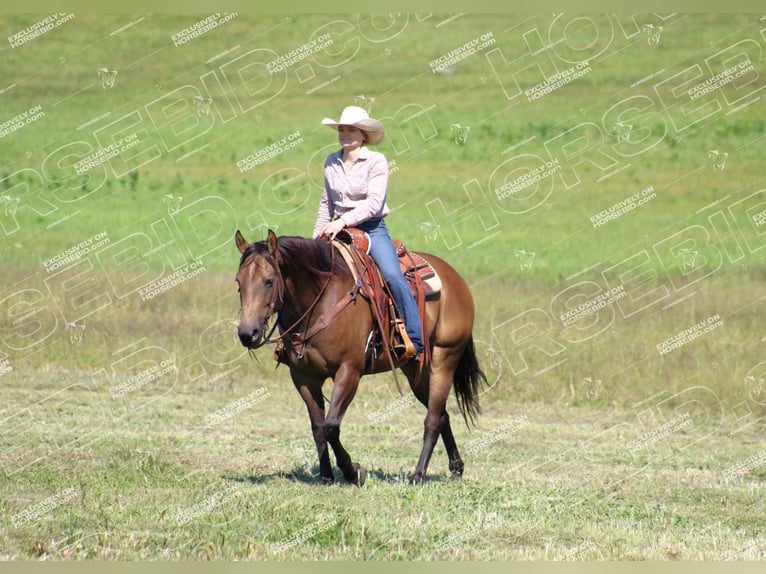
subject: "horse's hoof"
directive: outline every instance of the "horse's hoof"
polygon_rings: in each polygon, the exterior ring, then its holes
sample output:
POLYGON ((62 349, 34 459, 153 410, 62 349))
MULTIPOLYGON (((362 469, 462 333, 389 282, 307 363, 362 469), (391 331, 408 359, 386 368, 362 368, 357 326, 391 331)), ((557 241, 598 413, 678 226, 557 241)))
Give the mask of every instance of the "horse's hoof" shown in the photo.
POLYGON ((464 468, 464 464, 462 460, 458 459, 450 462, 449 467, 450 473, 451 471, 451 476, 452 480, 461 480, 463 474, 464 468))
POLYGON ((318 484, 324 486, 329 486, 334 484, 334 477, 319 477, 318 484))
POLYGON ((410 484, 417 485, 422 485, 424 481, 424 477, 425 478, 423 474, 419 472, 416 472, 411 475, 410 480, 410 484))
POLYGON ((363 486, 366 481, 367 475, 367 471, 357 463, 353 463, 353 467, 356 472, 356 480, 352 483, 360 487, 363 486))

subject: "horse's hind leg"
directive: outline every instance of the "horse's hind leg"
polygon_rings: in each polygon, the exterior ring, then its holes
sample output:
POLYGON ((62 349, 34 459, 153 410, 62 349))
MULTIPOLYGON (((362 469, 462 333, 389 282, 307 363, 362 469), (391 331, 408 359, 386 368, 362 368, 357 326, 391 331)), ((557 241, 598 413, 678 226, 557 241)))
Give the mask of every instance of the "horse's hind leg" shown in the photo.
POLYGON ((336 456, 336 461, 346 480, 361 487, 366 479, 366 472, 359 464, 352 461, 350 456, 340 442, 340 424, 347 408, 355 396, 361 374, 353 368, 342 364, 335 375, 330 407, 322 429, 326 440, 332 448, 336 456))
MULTIPOLYGON (((449 460, 449 469, 453 479, 458 480, 462 478, 464 468, 464 464, 460 456, 452 431, 450 423, 450 418, 445 407, 439 419, 440 432, 449 460)), ((428 407, 429 397, 430 377, 428 371, 424 371, 418 379, 417 374, 417 365, 410 363, 403 367, 403 371, 408 378, 412 390, 416 397, 424 406, 428 407)))
POLYGON ((441 418, 441 436, 447 452, 449 460, 449 468, 452 480, 461 480, 464 469, 464 464, 460 456, 451 428, 449 416, 445 408, 441 418))
MULTIPOLYGON (((460 461, 452 434, 446 409, 446 404, 459 358, 451 348, 434 347, 427 386, 427 412, 424 423, 423 447, 414 472, 410 479, 412 483, 418 484, 424 481, 431 456, 440 433, 443 437, 451 461, 450 468, 454 472, 452 461, 454 454, 456 463, 460 461)), ((425 390, 420 387, 424 382, 417 386, 416 396, 425 390)))

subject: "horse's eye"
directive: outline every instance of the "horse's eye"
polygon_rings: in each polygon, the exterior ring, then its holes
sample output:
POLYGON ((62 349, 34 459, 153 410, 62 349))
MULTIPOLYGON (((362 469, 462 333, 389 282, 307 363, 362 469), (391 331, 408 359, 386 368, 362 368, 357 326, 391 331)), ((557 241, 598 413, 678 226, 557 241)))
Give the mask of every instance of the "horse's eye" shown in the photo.
POLYGON ((264 283, 266 287, 272 287, 274 283, 273 279, 266 279, 264 283))

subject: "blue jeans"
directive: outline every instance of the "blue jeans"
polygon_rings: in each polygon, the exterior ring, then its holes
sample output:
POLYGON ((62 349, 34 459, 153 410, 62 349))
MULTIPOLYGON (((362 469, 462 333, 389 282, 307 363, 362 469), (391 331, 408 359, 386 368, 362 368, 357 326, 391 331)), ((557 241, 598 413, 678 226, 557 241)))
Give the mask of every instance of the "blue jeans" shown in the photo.
POLYGON ((380 268, 382 276, 389 286, 396 306, 405 324, 407 334, 418 352, 422 352, 424 348, 421 333, 421 323, 416 302, 406 279, 402 273, 394 247, 385 223, 382 218, 376 218, 357 225, 358 228, 368 233, 370 240, 370 254, 380 268))

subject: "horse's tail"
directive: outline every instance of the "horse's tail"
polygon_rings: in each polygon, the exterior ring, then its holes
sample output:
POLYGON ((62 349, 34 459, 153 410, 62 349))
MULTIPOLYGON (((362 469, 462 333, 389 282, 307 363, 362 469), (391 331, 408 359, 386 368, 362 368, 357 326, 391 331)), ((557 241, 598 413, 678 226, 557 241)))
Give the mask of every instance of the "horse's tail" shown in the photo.
POLYGON ((454 377, 454 385, 459 409, 468 427, 481 412, 478 397, 482 381, 486 384, 487 380, 478 363, 472 335, 471 335, 457 366, 454 377))

